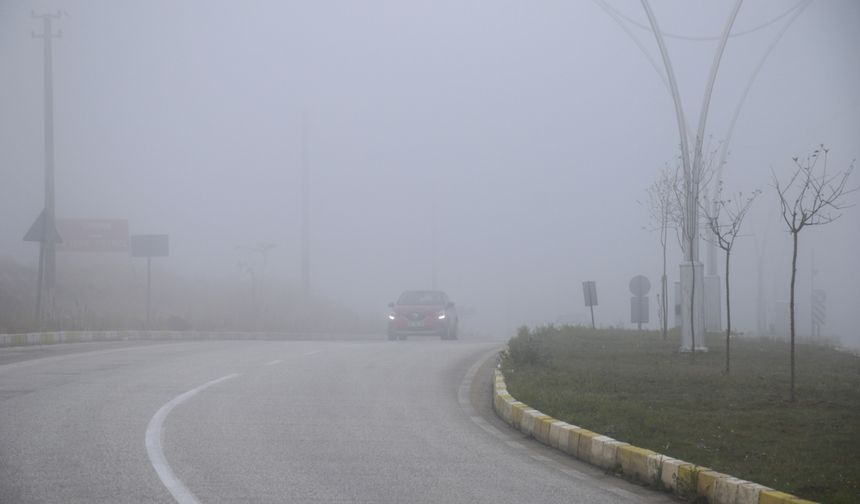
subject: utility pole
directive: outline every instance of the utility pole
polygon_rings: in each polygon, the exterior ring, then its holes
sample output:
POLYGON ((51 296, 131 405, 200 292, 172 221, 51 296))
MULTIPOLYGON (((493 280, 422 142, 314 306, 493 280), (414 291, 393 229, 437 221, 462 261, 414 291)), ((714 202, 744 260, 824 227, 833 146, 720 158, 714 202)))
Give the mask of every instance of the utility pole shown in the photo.
POLYGON ((147 256, 147 280, 146 303, 146 319, 145 330, 152 330, 151 319, 151 256, 147 256))
POLYGON ((309 197, 310 187, 310 176, 308 158, 308 122, 307 113, 303 111, 302 118, 302 156, 301 160, 302 166, 302 247, 302 282, 303 294, 306 301, 309 300, 311 292, 310 273, 310 205, 309 197))
POLYGON ((435 191, 432 196, 431 213, 432 211, 431 221, 431 288, 435 291, 438 287, 438 248, 437 241, 438 237, 437 210, 437 195, 435 191))
MULTIPOLYGON (((55 230, 55 174, 54 151, 53 98, 52 54, 52 39, 61 37, 61 33, 53 33, 52 21, 59 18, 63 15, 59 11, 55 14, 30 14, 33 18, 42 20, 43 30, 41 34, 32 33, 32 36, 43 40, 44 58, 44 204, 44 208, 41 218, 41 232, 39 238, 40 245, 36 310, 36 319, 40 329, 44 327, 45 321, 53 319, 54 295, 56 280, 56 244, 59 238, 55 230)), ((40 224, 38 220, 33 229, 40 224)))
POLYGON ((811 327, 810 338, 813 340, 820 336, 820 327, 816 324, 815 307, 816 303, 815 282, 815 277, 818 272, 815 266, 815 259, 814 248, 811 254, 810 283, 810 321, 811 327))

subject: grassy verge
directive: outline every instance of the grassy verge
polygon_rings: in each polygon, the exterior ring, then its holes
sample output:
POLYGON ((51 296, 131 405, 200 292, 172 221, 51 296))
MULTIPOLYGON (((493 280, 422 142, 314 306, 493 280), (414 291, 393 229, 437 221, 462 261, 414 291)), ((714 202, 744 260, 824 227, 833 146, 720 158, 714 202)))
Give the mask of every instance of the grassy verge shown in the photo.
POLYGON ((658 333, 551 326, 529 330, 524 328, 511 342, 501 364, 511 395, 546 414, 617 439, 812 500, 834 503, 860 503, 860 357, 812 345, 798 345, 797 403, 788 402, 788 344, 779 341, 734 339, 732 346, 732 373, 724 375, 724 342, 717 334, 707 339, 710 353, 679 354, 677 335, 663 342, 658 333))

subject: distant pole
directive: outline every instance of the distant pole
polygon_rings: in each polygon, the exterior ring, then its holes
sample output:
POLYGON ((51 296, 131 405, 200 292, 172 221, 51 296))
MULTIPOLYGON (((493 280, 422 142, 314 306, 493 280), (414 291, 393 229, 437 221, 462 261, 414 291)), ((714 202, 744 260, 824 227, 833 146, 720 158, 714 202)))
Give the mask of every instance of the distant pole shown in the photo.
POLYGON ((811 253, 810 284, 810 308, 811 338, 815 339, 818 335, 816 330, 817 326, 815 316, 815 278, 817 271, 815 268, 815 261, 814 248, 811 253))
POLYGON ((756 325, 758 336, 763 336, 767 330, 766 317, 766 304, 764 290, 764 251, 759 249, 757 260, 757 287, 756 291, 757 295, 756 325))
POLYGON ((302 118, 302 209, 303 214, 302 227, 302 285, 304 297, 308 299, 311 293, 310 272, 310 204, 309 198, 310 186, 310 178, 308 158, 308 120, 307 113, 303 111, 302 118))
POLYGON ((52 41, 52 39, 61 37, 61 33, 53 34, 52 21, 61 17, 61 12, 54 14, 32 15, 33 19, 42 19, 43 31, 40 35, 33 32, 32 36, 43 40, 44 57, 43 55, 44 69, 43 79, 44 103, 44 216, 40 246, 36 315, 38 325, 43 328, 46 319, 52 318, 52 311, 56 281, 56 247, 54 234, 55 224, 55 182, 53 111, 52 41))
POLYGON ((151 256, 147 256, 147 286, 146 309, 146 329, 151 331, 151 326, 150 322, 151 318, 151 256))
POLYGON ((438 265, 437 242, 437 208, 436 199, 437 195, 433 193, 431 208, 432 215, 431 220, 431 252, 432 256, 431 261, 431 277, 432 289, 437 289, 438 265))
POLYGON ((595 322, 594 318, 593 305, 589 306, 590 310, 592 326, 593 329, 596 329, 595 322))

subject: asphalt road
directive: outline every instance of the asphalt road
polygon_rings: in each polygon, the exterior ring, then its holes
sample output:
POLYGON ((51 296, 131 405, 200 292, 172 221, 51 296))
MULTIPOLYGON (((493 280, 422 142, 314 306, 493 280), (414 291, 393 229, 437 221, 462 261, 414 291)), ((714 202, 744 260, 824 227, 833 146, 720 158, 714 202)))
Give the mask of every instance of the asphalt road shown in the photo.
POLYGON ((403 342, 286 342, 266 341, 67 345, 23 351, 0 350, 0 503, 203 503, 268 502, 276 503, 345 502, 374 503, 438 502, 499 503, 542 502, 574 503, 673 502, 668 497, 628 483, 538 445, 499 421, 490 408, 491 357, 499 343, 456 341, 418 340, 403 342))

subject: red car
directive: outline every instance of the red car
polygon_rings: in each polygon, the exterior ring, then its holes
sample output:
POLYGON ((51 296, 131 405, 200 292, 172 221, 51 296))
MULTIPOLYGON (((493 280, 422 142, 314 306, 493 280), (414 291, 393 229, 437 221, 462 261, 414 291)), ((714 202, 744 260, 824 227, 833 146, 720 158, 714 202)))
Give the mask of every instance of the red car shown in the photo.
POLYGON ((410 335, 434 335, 446 340, 457 339, 458 318, 455 306, 444 292, 433 290, 423 290, 421 291, 406 291, 402 293, 396 302, 389 303, 390 311, 388 317, 388 340, 394 340, 398 339, 405 340, 410 335))

